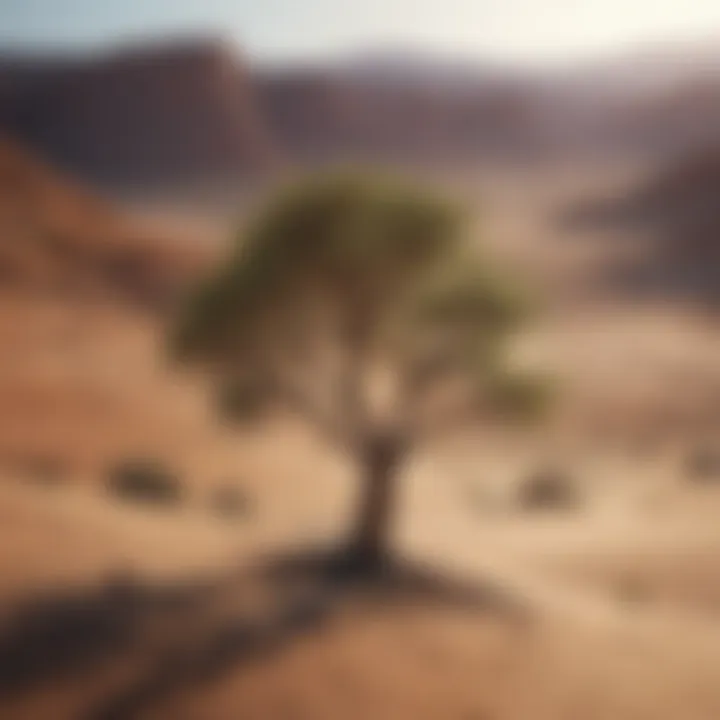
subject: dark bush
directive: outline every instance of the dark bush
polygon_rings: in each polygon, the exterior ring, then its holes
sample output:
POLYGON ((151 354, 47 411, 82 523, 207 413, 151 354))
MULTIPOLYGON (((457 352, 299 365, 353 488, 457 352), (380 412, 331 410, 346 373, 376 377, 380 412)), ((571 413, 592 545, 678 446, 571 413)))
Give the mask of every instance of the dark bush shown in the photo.
POLYGON ((252 501, 246 491, 239 487, 231 485, 225 485, 215 489, 212 494, 210 499, 210 503, 213 513, 220 517, 227 519, 235 519, 247 517, 252 511, 252 501))
POLYGON ((111 468, 108 483, 109 490, 115 496, 127 501, 162 506, 177 505, 181 503, 184 495, 182 486, 176 475, 156 460, 138 459, 121 461, 111 468))
POLYGON ((650 601, 652 597, 652 592, 649 586, 639 578, 628 576, 620 580, 617 588, 618 600, 622 603, 628 605, 635 605, 644 604, 650 601))
POLYGON ((581 505, 581 497, 575 482, 568 474, 560 470, 552 468, 544 468, 531 475, 520 488, 518 501, 521 508, 528 511, 543 510, 566 510, 575 509, 581 505))
POLYGON ((720 448, 714 447, 700 447, 693 450, 686 459, 686 471, 691 480, 698 483, 720 483, 720 448))
POLYGON ((240 425, 249 424, 262 418, 266 393, 266 390, 257 383, 235 380, 223 384, 216 389, 215 404, 219 417, 226 422, 240 425))
POLYGON ((17 475, 36 484, 44 486, 54 486, 60 484, 66 477, 68 473, 67 465, 63 459, 51 454, 32 453, 28 454, 15 455, 5 459, 5 463, 17 475))
POLYGON ((501 509, 502 505, 502 500, 483 483, 468 485, 465 492, 465 498, 466 506, 474 512, 481 513, 492 513, 501 509))

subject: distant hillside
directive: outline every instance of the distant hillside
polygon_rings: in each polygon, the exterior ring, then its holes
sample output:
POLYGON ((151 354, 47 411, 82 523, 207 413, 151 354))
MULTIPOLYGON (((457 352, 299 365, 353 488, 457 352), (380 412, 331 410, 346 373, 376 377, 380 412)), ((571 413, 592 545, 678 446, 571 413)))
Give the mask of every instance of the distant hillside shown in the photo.
POLYGON ((179 289, 198 269, 203 258, 202 254, 164 241, 134 225, 108 204, 69 182, 37 159, 29 152, 0 135, 0 290, 19 289, 70 297, 100 297, 154 307, 170 300, 179 289))
POLYGON ((306 66, 252 67, 232 48, 212 39, 128 47, 100 56, 77 58, 0 57, 0 127, 33 147, 54 164, 84 180, 114 188, 186 188, 258 182, 285 165, 359 161, 431 167, 479 164, 488 160, 511 161, 588 153, 620 158, 668 156, 698 142, 720 141, 720 53, 711 46, 664 48, 587 65, 547 69, 516 68, 390 49, 306 66))
POLYGON ((713 277, 715 294, 720 295, 720 144, 679 158, 660 171, 631 201, 636 217, 656 228, 664 241, 663 246, 670 264, 679 263, 695 267, 706 277, 713 277))
POLYGON ((455 85, 404 80, 395 77, 361 73, 354 69, 345 70, 329 68, 279 71, 257 74, 258 93, 271 131, 287 156, 301 162, 361 160, 416 164, 470 163, 493 157, 524 157, 542 150, 542 141, 535 131, 538 126, 531 90, 510 81, 488 84, 483 81, 455 85))
POLYGON ((619 115, 612 128, 621 144, 628 148, 641 147, 649 153, 674 154, 689 152, 720 142, 720 70, 715 74, 702 74, 664 89, 641 102, 630 103, 627 111, 619 115))
POLYGON ((52 162, 81 178, 110 185, 171 185, 222 179, 239 180, 267 173, 275 161, 275 150, 259 113, 252 82, 243 63, 221 45, 213 43, 186 44, 129 49, 95 59, 7 60, 0 64, 0 126, 37 149, 52 162))
POLYGON ((58 166, 86 180, 112 186, 188 185, 226 181, 259 180, 285 162, 296 164, 352 160, 421 163, 473 161, 489 156, 533 152, 538 144, 531 92, 515 77, 430 58, 387 59, 381 56, 304 70, 293 67, 274 69, 248 67, 240 56, 218 42, 203 40, 196 42, 129 48, 95 58, 0 58, 0 127, 32 146, 58 166))
POLYGON ((610 268, 607 277, 616 289, 626 290, 635 296, 688 301, 714 311, 720 310, 720 143, 680 154, 668 161, 662 161, 636 186, 617 195, 600 200, 594 198, 580 204, 570 215, 571 227, 621 228, 632 231, 621 235, 627 242, 634 242, 637 252, 622 254, 610 268))

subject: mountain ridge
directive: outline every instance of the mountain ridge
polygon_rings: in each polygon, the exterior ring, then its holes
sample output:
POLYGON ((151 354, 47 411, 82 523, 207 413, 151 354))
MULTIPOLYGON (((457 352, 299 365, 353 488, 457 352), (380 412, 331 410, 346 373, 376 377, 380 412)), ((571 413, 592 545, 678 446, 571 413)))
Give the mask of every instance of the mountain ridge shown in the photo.
MULTIPOLYGON (((29 145, 62 169, 89 182, 115 186, 258 182, 285 166, 360 161, 426 166, 480 163, 487 160, 524 160, 567 152, 651 153, 676 151, 694 140, 697 112, 720 116, 720 65, 720 53, 709 44, 688 51, 653 49, 567 68, 524 68, 416 50, 382 48, 304 64, 264 66, 222 39, 202 37, 113 47, 97 55, 38 58, 0 55, 0 128, 29 145)), ((720 130, 706 127, 701 141, 720 141, 720 130)))

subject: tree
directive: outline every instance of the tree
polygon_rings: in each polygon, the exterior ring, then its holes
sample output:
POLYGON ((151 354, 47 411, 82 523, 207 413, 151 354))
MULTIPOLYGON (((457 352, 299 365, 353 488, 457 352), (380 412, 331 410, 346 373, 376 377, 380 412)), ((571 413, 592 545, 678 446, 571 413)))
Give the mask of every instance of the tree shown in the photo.
POLYGON ((469 249, 462 235, 462 213, 453 204, 416 186, 387 179, 334 176, 311 180, 284 191, 262 211, 238 241, 228 259, 192 294, 174 332, 174 349, 180 360, 209 368, 223 386, 224 407, 253 420, 261 413, 283 408, 296 412, 355 460, 363 476, 361 500, 346 556, 366 569, 376 568, 389 553, 389 537, 399 471, 412 448, 432 433, 501 410, 521 410, 523 417, 542 407, 543 386, 509 371, 506 343, 526 315, 527 305, 515 286, 495 271, 485 257, 469 249))

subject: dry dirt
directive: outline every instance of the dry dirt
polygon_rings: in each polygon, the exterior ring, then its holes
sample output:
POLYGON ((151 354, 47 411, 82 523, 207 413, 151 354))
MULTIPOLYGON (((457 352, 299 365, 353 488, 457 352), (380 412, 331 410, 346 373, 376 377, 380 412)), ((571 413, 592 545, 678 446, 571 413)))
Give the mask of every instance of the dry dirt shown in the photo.
MULTIPOLYGON (((720 329, 687 309, 615 302, 586 281, 608 251, 597 244, 572 244, 549 219, 562 200, 611 178, 568 175, 498 179, 482 189, 487 205, 481 221, 483 236, 532 277, 547 298, 546 316, 518 349, 556 371, 564 388, 556 422, 540 435, 467 433, 423 450, 407 469, 396 544, 408 555, 495 590, 501 603, 462 611, 442 605, 347 601, 332 621, 246 662, 230 651, 213 673, 174 670, 163 676, 184 636, 204 637, 212 621, 230 634, 241 593, 236 583, 221 583, 183 616, 152 610, 131 617, 144 629, 129 645, 111 643, 75 667, 70 659, 38 669, 26 691, 4 693, 13 665, 10 642, 0 634, 0 716, 5 719, 146 718, 165 720, 303 719, 624 720, 714 720, 720 713, 720 485, 693 486, 683 467, 685 455, 696 443, 718 436, 720 329), (518 483, 539 463, 563 463, 583 493, 583 506, 569 513, 523 514, 513 502, 518 483), (508 609, 521 606, 522 621, 508 609), (206 607, 223 606, 217 617, 206 607)), ((337 537, 345 525, 352 499, 352 468, 290 422, 256 432, 232 432, 214 422, 201 378, 188 377, 163 360, 161 331, 155 322, 107 305, 69 304, 14 294, 0 297, 0 589, 3 613, 30 597, 72 590, 88 595, 118 573, 132 574, 137 582, 170 587, 183 580, 203 588, 202 581, 242 567, 262 549, 337 537), (110 498, 103 485, 108 466, 118 458, 149 455, 163 459, 191 490, 181 509, 155 510, 122 505, 110 498), (207 504, 212 487, 233 479, 255 497, 256 508, 249 518, 228 522, 214 517, 207 504), (42 483, 37 476, 37 459, 50 459, 63 470, 56 483, 42 483)), ((188 641, 187 657, 200 661, 203 645, 188 641)), ((77 633, 97 633, 97 627, 80 625, 77 633)))

